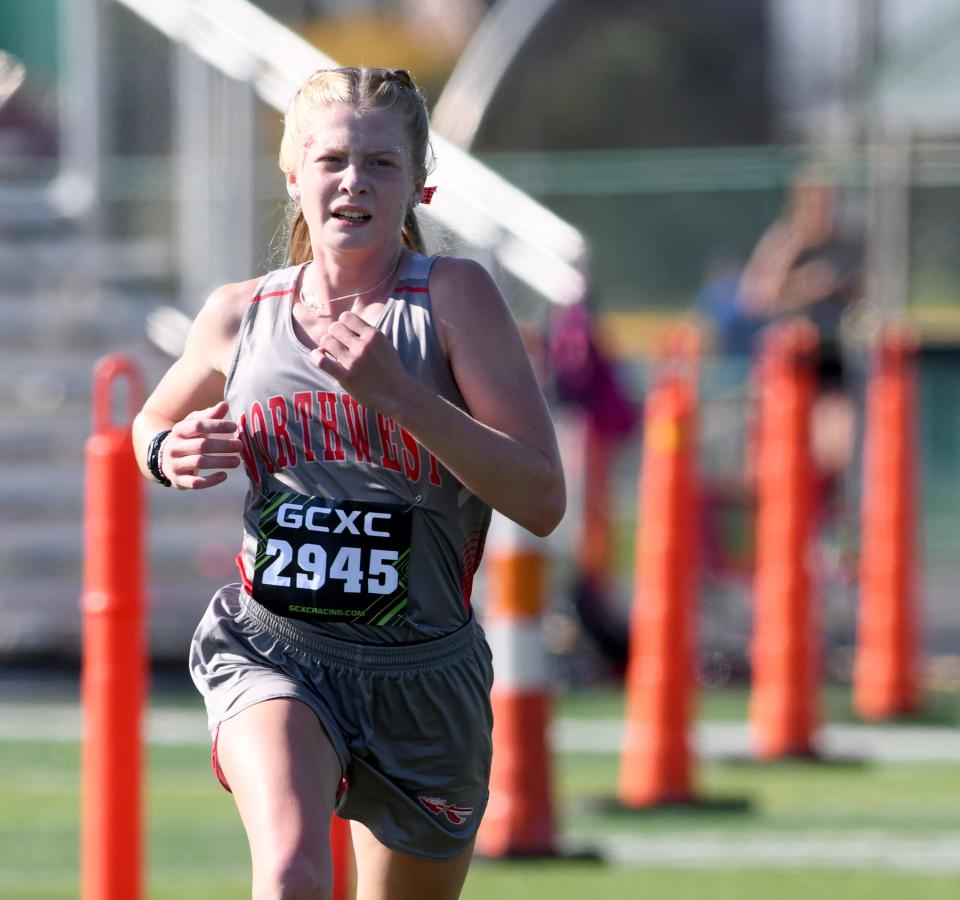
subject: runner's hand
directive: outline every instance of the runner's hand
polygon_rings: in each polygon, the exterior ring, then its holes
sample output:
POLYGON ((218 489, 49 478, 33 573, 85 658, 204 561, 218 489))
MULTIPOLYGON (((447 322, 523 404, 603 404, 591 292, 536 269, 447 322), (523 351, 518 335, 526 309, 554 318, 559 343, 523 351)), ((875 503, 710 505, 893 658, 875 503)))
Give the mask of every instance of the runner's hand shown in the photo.
POLYGON ((332 376, 359 402, 388 416, 394 416, 399 403, 411 386, 412 378, 404 367, 397 350, 383 333, 356 314, 348 311, 341 314, 320 340, 318 348, 312 351, 311 357, 315 365, 332 376))
POLYGON ((194 412, 173 426, 162 447, 161 467, 165 476, 179 489, 201 489, 211 487, 226 480, 229 470, 240 466, 242 444, 237 435, 237 424, 226 418, 229 407, 224 400, 211 407, 194 412), (206 475, 203 470, 216 470, 206 475))

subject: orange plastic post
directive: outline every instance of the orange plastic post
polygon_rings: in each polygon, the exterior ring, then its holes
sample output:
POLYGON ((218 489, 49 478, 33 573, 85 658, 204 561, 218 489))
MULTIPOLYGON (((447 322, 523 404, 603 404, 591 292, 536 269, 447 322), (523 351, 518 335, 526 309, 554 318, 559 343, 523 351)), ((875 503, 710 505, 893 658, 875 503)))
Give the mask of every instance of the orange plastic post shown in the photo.
POLYGON ((578 570, 588 585, 598 588, 606 584, 610 576, 612 551, 611 528, 610 479, 614 452, 613 440, 588 422, 584 429, 583 486, 583 522, 578 550, 578 570))
POLYGON ((668 360, 646 402, 636 553, 635 596, 631 611, 628 666, 626 676, 626 731, 619 774, 618 801, 630 809, 693 801, 692 756, 687 736, 693 708, 694 664, 693 630, 696 595, 696 497, 695 370, 689 358, 683 368, 676 359, 668 360))
POLYGON ((144 626, 143 500, 142 481, 131 444, 130 424, 143 399, 142 376, 134 364, 122 355, 107 356, 95 364, 93 382, 93 433, 86 443, 84 550, 82 697, 84 724, 82 757, 81 876, 83 900, 138 900, 142 895, 141 811, 142 712, 146 677, 144 626), (122 378, 127 382, 129 420, 119 424, 112 421, 113 389, 122 378))
POLYGON ((349 821, 334 814, 331 821, 330 835, 334 880, 331 900, 352 900, 355 896, 355 882, 353 849, 349 821))
POLYGON ((854 672, 854 704, 858 715, 867 720, 881 720, 916 711, 920 704, 915 573, 915 534, 916 522, 914 484, 916 467, 914 408, 916 339, 902 331, 887 329, 874 351, 867 393, 862 509, 862 547, 860 569, 860 602, 854 672))
POLYGON ((768 332, 760 365, 757 492, 757 531, 753 629, 751 650, 752 680, 749 714, 755 747, 761 759, 813 755, 813 734, 818 720, 817 690, 819 682, 817 627, 809 562, 813 535, 815 479, 810 443, 809 425, 814 387, 813 356, 818 338, 812 324, 797 321, 768 332))
POLYGON ((542 541, 503 516, 494 513, 485 564, 488 589, 484 626, 493 654, 495 681, 491 696, 494 716, 493 753, 489 801, 477 839, 477 853, 489 857, 555 855, 551 765, 547 736, 550 714, 549 671, 541 628, 548 566, 542 541))

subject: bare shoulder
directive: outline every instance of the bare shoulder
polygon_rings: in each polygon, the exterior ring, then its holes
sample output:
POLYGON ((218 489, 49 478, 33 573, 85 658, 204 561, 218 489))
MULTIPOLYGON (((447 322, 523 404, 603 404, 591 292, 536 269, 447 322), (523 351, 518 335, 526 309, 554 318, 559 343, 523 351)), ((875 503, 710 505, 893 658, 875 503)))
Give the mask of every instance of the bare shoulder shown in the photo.
POLYGON ((144 410, 170 422, 177 422, 193 411, 206 408, 222 399, 226 375, 233 356, 244 312, 254 294, 259 279, 252 279, 247 281, 221 285, 210 294, 190 326, 182 354, 166 372, 144 405, 144 410))
POLYGON ((455 257, 439 257, 431 269, 430 282, 431 300, 437 300, 445 306, 453 306, 464 305, 470 307, 475 305, 474 301, 478 300, 482 303, 484 298, 502 301, 499 290, 489 272, 479 263, 471 259, 455 257))
POLYGON ((512 316, 500 291, 490 273, 478 262, 467 258, 441 257, 435 263, 431 271, 429 285, 431 301, 435 322, 441 342, 449 355, 454 344, 478 335, 515 328, 512 316))
POLYGON ((206 319, 213 332, 228 338, 237 335, 245 312, 255 292, 260 279, 255 278, 244 281, 224 284, 216 288, 208 297, 198 317, 206 319))
POLYGON ((260 279, 255 278, 240 282, 223 284, 211 292, 194 320, 187 337, 184 356, 209 360, 215 368, 225 373, 230 363, 244 314, 255 292, 260 279))
MULTIPOLYGON (((430 294, 436 330, 462 392, 474 412, 488 406, 487 396, 496 399, 512 386, 527 382, 532 392, 536 388, 525 347, 518 327, 505 299, 490 273, 480 264, 470 259, 441 257, 433 266, 430 281, 430 294)), ((489 424, 494 413, 489 413, 489 418, 480 417, 489 424)))

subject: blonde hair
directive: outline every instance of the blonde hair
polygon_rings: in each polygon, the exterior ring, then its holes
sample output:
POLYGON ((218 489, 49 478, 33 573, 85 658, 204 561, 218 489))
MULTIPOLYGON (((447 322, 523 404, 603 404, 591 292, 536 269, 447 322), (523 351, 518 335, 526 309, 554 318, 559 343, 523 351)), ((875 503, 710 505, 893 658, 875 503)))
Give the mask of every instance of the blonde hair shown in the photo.
MULTIPOLYGON (((425 179, 428 173, 429 123, 425 99, 408 70, 359 67, 320 69, 307 78, 291 102, 285 120, 279 155, 279 167, 285 173, 296 172, 304 139, 308 136, 313 115, 326 104, 341 103, 354 105, 359 111, 393 109, 400 114, 410 147, 410 154, 416 182, 425 179)), ((287 246, 287 265, 295 265, 312 259, 309 230, 299 203, 291 207, 287 246)), ((415 213, 410 208, 406 213, 401 234, 404 245, 418 252, 424 252, 424 243, 415 213)))

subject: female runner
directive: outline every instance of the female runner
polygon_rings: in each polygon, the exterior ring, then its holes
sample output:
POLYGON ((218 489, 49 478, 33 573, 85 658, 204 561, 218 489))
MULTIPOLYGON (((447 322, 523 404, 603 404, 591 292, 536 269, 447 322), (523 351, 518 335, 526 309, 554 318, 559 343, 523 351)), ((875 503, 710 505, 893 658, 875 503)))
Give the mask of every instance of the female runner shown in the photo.
POLYGON ((216 774, 235 799, 251 848, 254 898, 327 898, 333 884, 328 829, 333 811, 351 820, 358 870, 358 900, 458 898, 487 799, 491 749, 490 653, 469 603, 492 507, 541 536, 553 531, 565 511, 564 481, 552 423, 513 319, 485 269, 466 259, 424 256, 413 208, 424 198, 430 135, 424 99, 406 70, 348 68, 317 71, 303 83, 286 116, 279 160, 295 210, 286 268, 214 290, 192 325, 183 354, 165 374, 134 421, 133 438, 142 470, 158 482, 192 490, 213 487, 243 463, 249 482, 243 517, 240 581, 218 590, 198 627, 191 647, 190 672, 207 705, 216 774))

